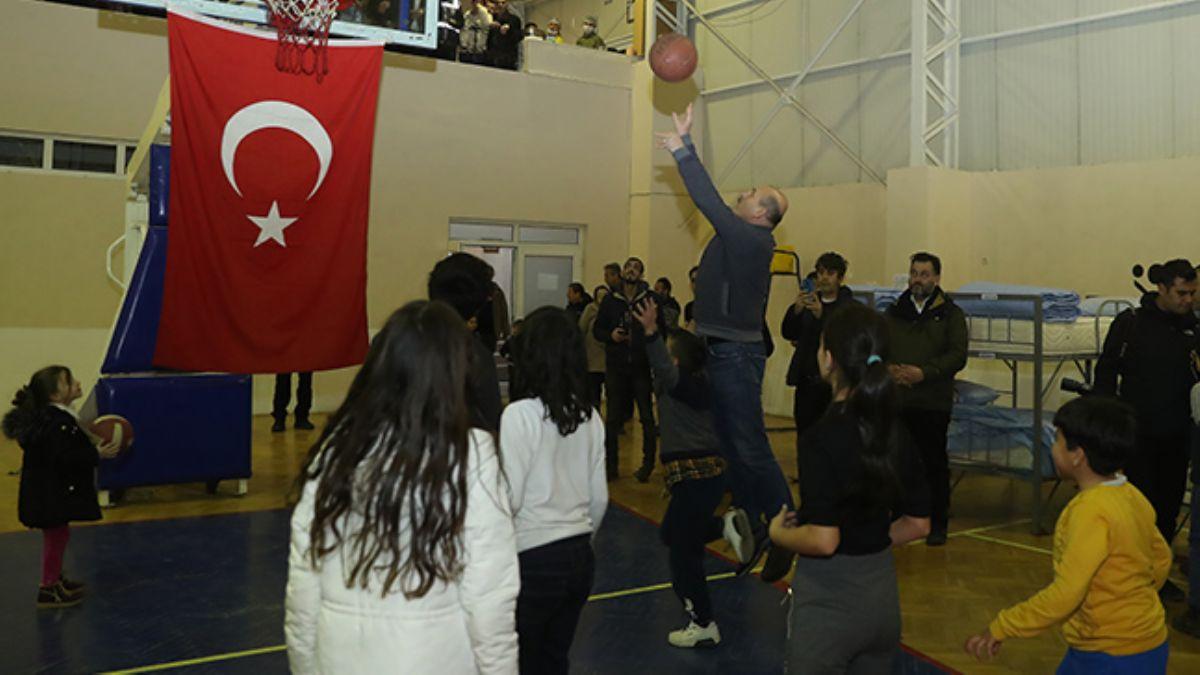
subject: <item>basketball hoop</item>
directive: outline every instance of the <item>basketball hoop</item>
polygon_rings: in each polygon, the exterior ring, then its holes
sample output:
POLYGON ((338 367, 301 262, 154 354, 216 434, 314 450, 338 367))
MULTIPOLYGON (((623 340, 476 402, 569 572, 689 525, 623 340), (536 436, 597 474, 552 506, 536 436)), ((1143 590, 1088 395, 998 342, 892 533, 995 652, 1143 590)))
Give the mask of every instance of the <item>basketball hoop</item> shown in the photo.
POLYGON ((276 65, 280 71, 300 74, 315 75, 319 82, 328 71, 327 54, 328 35, 332 21, 338 12, 350 4, 353 0, 266 0, 271 23, 276 26, 278 38, 276 65))

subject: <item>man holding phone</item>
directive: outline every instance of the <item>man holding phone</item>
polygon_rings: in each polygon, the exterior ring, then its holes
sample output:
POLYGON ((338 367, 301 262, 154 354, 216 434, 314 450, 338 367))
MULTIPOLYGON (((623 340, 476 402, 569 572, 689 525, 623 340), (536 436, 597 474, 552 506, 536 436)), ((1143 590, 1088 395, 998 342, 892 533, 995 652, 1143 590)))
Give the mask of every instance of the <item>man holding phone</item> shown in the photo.
MULTIPOLYGON (((593 327, 593 337, 605 344, 607 405, 606 414, 606 464, 608 479, 613 481, 618 477, 619 457, 619 439, 624 420, 622 411, 629 409, 631 399, 636 404, 643 431, 643 463, 634 475, 639 482, 647 482, 653 470, 656 455, 657 431, 653 410, 651 370, 645 349, 645 331, 633 315, 632 309, 652 299, 658 304, 662 303, 644 280, 644 264, 639 258, 631 257, 624 263, 620 281, 603 300, 593 327)), ((659 314, 660 331, 665 332, 667 326, 659 314)))
POLYGON ((801 434, 824 414, 832 399, 831 387, 820 378, 816 357, 824 321, 832 312, 845 305, 856 302, 850 289, 843 285, 848 268, 847 259, 835 252, 826 252, 817 259, 814 272, 803 280, 800 294, 788 309, 782 322, 781 331, 784 338, 792 342, 795 348, 787 375, 787 384, 795 388, 793 413, 797 431, 797 454, 801 434))

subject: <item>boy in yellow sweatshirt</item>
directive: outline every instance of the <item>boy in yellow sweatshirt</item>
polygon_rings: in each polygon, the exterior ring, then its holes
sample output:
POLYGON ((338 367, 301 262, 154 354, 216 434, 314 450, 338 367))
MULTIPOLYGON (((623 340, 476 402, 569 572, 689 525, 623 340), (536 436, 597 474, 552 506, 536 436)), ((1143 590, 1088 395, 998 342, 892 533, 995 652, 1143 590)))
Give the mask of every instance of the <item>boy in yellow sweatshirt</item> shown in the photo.
POLYGON ((1166 579, 1170 564, 1170 550, 1155 525, 1155 512, 1145 497, 1120 472, 1135 443, 1133 412, 1113 399, 1089 397, 1073 400, 1060 409, 1053 420, 1058 433, 1051 453, 1059 476, 1076 482, 1081 490, 1061 513, 1055 528, 1053 553, 1054 581, 1028 600, 1002 611, 985 631, 968 639, 965 650, 982 661, 996 656, 1004 639, 1033 636, 1061 622, 1069 648, 1057 671, 1058 675, 1093 673, 1165 673, 1168 651, 1164 611, 1157 592, 1166 579))

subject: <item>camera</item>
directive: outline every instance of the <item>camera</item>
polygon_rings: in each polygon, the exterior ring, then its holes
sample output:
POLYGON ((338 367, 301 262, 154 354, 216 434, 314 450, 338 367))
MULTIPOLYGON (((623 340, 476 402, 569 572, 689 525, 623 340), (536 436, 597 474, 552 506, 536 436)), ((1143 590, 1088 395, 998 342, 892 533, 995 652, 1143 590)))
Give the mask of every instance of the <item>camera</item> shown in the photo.
POLYGON ((1060 384, 1060 390, 1077 394, 1081 396, 1087 396, 1093 393, 1093 386, 1088 383, 1068 378, 1064 378, 1060 384))

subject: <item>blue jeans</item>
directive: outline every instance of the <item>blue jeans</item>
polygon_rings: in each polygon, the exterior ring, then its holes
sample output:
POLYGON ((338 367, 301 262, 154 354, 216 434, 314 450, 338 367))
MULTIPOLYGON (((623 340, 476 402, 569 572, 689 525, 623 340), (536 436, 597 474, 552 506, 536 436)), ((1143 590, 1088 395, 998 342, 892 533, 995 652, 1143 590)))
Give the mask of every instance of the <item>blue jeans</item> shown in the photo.
POLYGON ((733 493, 735 503, 746 511, 756 532, 763 531, 762 517, 773 518, 783 504, 791 510, 794 504, 789 486, 771 448, 766 434, 762 404, 762 385, 766 359, 765 346, 761 343, 715 342, 708 345, 707 370, 711 388, 713 422, 728 466, 727 481, 733 493))
POLYGON ((1169 643, 1165 641, 1159 647, 1140 653, 1123 656, 1115 656, 1100 652, 1088 652, 1069 648, 1057 670, 1055 675, 1152 675, 1165 673, 1168 659, 1169 643))

